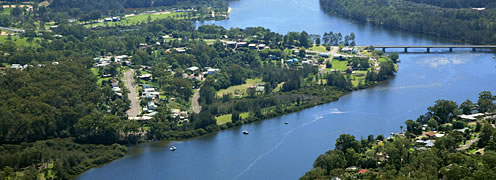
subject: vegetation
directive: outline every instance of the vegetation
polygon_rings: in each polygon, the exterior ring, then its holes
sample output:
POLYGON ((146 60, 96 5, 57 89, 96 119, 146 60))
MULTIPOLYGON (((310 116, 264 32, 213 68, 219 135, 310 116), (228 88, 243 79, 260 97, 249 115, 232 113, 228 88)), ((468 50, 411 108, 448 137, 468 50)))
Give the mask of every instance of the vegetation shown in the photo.
POLYGON ((419 0, 373 0, 369 1, 351 0, 320 0, 321 7, 327 12, 334 13, 362 22, 368 22, 394 29, 429 34, 440 37, 480 44, 492 44, 496 43, 495 31, 492 24, 493 24, 496 11, 494 2, 487 0, 470 1, 462 0, 452 0, 448 1, 440 0, 433 0, 429 1, 419 0), (469 8, 487 8, 483 10, 475 10, 469 8))
POLYGON ((496 137, 494 125, 496 120, 494 115, 496 108, 494 102, 496 98, 489 92, 480 92, 478 103, 470 105, 471 110, 467 111, 468 100, 459 106, 455 102, 446 100, 438 100, 435 105, 429 107, 426 114, 419 117, 416 121, 406 120, 406 132, 398 134, 386 139, 381 135, 376 137, 369 135, 366 139, 356 140, 354 136, 347 134, 343 134, 336 140, 335 149, 322 154, 315 160, 313 169, 299 179, 329 179, 335 177, 346 179, 362 178, 369 179, 395 179, 408 177, 414 179, 493 179, 496 163, 496 137), (459 117, 462 111, 471 114, 475 111, 482 113, 490 112, 473 122, 459 117), (435 145, 423 144, 427 141, 434 142, 435 145), (432 135, 438 133, 439 137, 432 135))

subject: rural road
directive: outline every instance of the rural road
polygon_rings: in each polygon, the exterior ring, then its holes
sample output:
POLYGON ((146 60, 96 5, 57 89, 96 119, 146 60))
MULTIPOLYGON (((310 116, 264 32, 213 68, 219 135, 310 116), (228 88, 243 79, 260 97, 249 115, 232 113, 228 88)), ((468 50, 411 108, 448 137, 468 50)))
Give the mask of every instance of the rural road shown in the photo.
POLYGON ((328 61, 332 62, 333 59, 335 54, 339 51, 339 47, 331 46, 330 57, 328 60, 324 61, 323 65, 320 66, 320 68, 319 72, 321 73, 325 73, 326 67, 326 62, 328 61))
POLYGON ((138 98, 137 96, 136 89, 133 84, 134 84, 134 74, 135 70, 134 69, 130 69, 132 70, 126 71, 124 75, 126 88, 129 90, 128 98, 130 99, 131 103, 130 109, 127 111, 128 117, 138 117, 136 116, 140 113, 139 110, 138 98))
POLYGON ((194 94, 192 100, 192 108, 193 112, 198 114, 199 112, 200 114, 201 108, 201 107, 199 103, 200 92, 200 88, 198 88, 194 94))
POLYGON ((462 147, 455 149, 458 151, 462 151, 467 149, 474 143, 480 140, 479 139, 478 137, 474 139, 469 141, 469 142, 462 147))

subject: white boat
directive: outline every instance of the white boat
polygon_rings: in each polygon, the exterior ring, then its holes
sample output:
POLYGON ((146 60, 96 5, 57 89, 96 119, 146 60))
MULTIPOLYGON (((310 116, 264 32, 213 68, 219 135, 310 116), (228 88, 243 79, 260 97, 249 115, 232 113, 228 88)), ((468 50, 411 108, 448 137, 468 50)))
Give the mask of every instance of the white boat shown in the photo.
POLYGON ((290 124, 287 122, 285 122, 285 124, 290 124))
POLYGON ((175 145, 174 147, 173 145, 171 148, 170 146, 170 151, 175 151, 176 149, 175 145))
POLYGON ((248 131, 245 130, 241 132, 244 134, 248 134, 248 131))

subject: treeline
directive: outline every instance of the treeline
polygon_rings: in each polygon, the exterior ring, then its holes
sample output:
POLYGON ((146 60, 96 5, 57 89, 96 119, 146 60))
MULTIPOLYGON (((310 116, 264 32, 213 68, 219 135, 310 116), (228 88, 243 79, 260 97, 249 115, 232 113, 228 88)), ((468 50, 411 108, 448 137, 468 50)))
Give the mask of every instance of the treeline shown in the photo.
POLYGON ((496 3, 494 1, 490 0, 408 0, 408 1, 425 4, 442 7, 445 8, 494 8, 496 7, 496 3))
POLYGON ((480 11, 469 9, 462 9, 442 8, 435 6, 430 6, 425 4, 404 0, 397 1, 389 0, 373 0, 369 1, 351 0, 320 0, 321 7, 328 13, 333 13, 362 22, 368 22, 394 29, 428 34, 444 38, 459 40, 479 44, 492 44, 496 43, 494 23, 495 19, 496 9, 491 8, 480 11))
POLYGON ((479 119, 476 126, 468 126, 468 121, 457 117, 462 113, 471 114, 476 112, 483 113, 494 113, 496 109, 494 102, 496 98, 489 92, 485 91, 480 93, 477 103, 473 103, 468 100, 464 102, 459 106, 455 102, 446 100, 438 100, 435 105, 429 107, 427 113, 419 117, 416 121, 406 120, 406 133, 387 138, 382 135, 375 137, 371 134, 365 139, 357 140, 353 135, 343 134, 336 140, 335 149, 322 154, 315 160, 313 169, 299 179, 328 179, 336 177, 343 179, 361 178, 366 179, 395 179, 407 177, 414 179, 494 179, 496 168, 496 128, 493 127, 496 122, 496 118, 489 118, 479 119), (434 146, 430 148, 419 147, 415 143, 417 136, 421 135, 422 131, 432 131, 445 132, 445 136, 436 138, 434 146), (459 145, 474 139, 477 133, 479 139, 467 149, 458 149, 459 145), (483 153, 473 153, 479 149, 484 149, 483 153))
POLYGON ((39 179, 43 177, 46 179, 68 179, 90 168, 98 166, 110 161, 124 156, 128 149, 124 146, 116 144, 109 146, 90 144, 79 144, 75 143, 70 139, 55 139, 33 142, 35 143, 9 144, 0 145, 0 179, 39 179), (18 170, 23 172, 22 176, 16 173, 18 170))

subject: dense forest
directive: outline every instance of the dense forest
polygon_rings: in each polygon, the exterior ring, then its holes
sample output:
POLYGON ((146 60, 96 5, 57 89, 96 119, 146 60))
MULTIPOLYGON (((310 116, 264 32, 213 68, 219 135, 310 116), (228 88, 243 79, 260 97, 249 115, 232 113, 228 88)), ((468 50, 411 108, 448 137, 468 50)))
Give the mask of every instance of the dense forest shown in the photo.
POLYGON ((495 19, 496 9, 492 7, 495 2, 483 1, 432 1, 410 0, 373 0, 369 1, 351 0, 320 0, 321 7, 328 13, 333 13, 362 22, 369 22, 373 24, 384 26, 393 29, 429 34, 440 37, 445 38, 464 41, 477 44, 492 44, 496 43, 495 19), (471 6, 477 8, 484 7, 487 9, 481 10, 470 9, 471 6), (444 4, 449 4, 455 6, 463 6, 461 7, 453 7, 444 4))
MULTIPOLYGON (((330 64, 327 72, 320 72, 320 64, 325 60, 315 52, 312 56, 309 49, 317 45, 326 52, 332 47, 356 44, 354 34, 326 33, 322 36, 305 32, 290 32, 284 35, 261 27, 237 28, 228 29, 213 25, 196 26, 191 20, 172 16, 168 18, 142 21, 134 24, 96 27, 90 28, 80 22, 67 20, 74 12, 62 12, 53 7, 60 1, 55 1, 47 7, 33 5, 33 9, 23 8, 9 8, 10 15, 0 15, 0 24, 3 17, 8 27, 24 27, 26 33, 12 33, 4 38, 0 47, 0 171, 1 178, 44 177, 56 179, 68 179, 90 168, 123 156, 126 151, 125 144, 133 144, 147 140, 176 139, 189 138, 296 111, 332 101, 353 90, 369 87, 393 75, 396 71, 394 59, 380 51, 366 50, 369 56, 380 59, 380 71, 376 72, 371 66, 368 58, 352 58, 340 61, 346 65, 362 71, 363 75, 357 79, 351 73, 339 72, 330 72, 330 64), (145 121, 130 121, 127 112, 130 105, 128 93, 123 81, 123 73, 131 69, 136 70, 136 86, 150 85, 162 94, 153 101, 158 106, 153 118, 145 121), (259 80, 263 85, 262 91, 250 87, 242 97, 230 93, 218 94, 218 92, 234 86, 242 86, 251 80, 259 80), (196 88, 199 92, 202 111, 198 113, 191 113, 191 100, 196 88), (229 40, 259 45, 263 44, 266 48, 238 47, 234 50, 226 44, 229 40), (291 59, 305 60, 309 56, 316 62, 312 64, 296 63, 288 64, 282 60, 291 59), (185 120, 172 114, 173 109, 185 110, 189 117, 185 120), (218 123, 217 116, 233 115, 230 122, 218 123), (213 74, 203 74, 201 79, 197 77, 210 68, 219 69, 213 74), (101 66, 96 62, 107 56, 110 63, 101 66), (150 74, 151 78, 147 80, 137 78, 143 74, 150 74), (194 73, 186 69, 194 66, 200 69, 194 73), (116 62, 116 56, 125 56, 122 62, 116 62), (113 92, 114 86, 121 88, 121 93, 113 92)), ((146 106, 147 100, 141 100, 140 106, 146 106)), ((138 94, 143 96, 143 90, 138 87, 138 94)))
POLYGON ((357 140, 353 135, 343 134, 336 140, 335 148, 321 155, 315 160, 313 169, 299 179, 330 179, 334 177, 345 179, 363 178, 368 179, 400 179, 404 178, 413 179, 495 179, 496 163, 496 129, 494 125, 496 121, 494 114, 496 110, 495 97, 488 90, 480 93, 478 101, 474 103, 468 100, 459 105, 455 102, 447 100, 439 100, 432 106, 428 108, 428 112, 415 120, 406 120, 406 131, 387 138, 382 135, 375 137, 371 134, 365 139, 357 140), (464 119, 457 115, 476 113, 487 113, 476 120, 464 119), (424 145, 424 141, 432 141, 434 145, 424 145), (440 135, 429 137, 429 133, 440 135), (467 145, 465 149, 458 145, 467 145))

